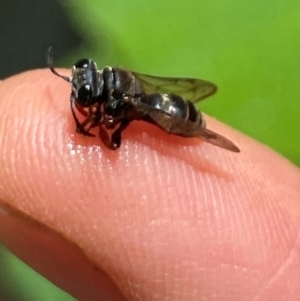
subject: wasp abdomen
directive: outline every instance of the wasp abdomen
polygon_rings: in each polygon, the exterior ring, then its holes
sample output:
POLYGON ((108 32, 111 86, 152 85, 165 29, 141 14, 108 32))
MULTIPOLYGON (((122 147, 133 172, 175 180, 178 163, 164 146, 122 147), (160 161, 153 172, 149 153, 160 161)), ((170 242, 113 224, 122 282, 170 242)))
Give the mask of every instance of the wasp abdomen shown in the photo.
POLYGON ((187 120, 191 122, 196 123, 202 125, 202 115, 200 111, 198 111, 194 104, 190 101, 186 100, 179 96, 175 94, 165 94, 153 93, 155 94, 150 94, 143 98, 141 101, 151 107, 164 112, 173 117, 178 117, 184 120, 187 120))

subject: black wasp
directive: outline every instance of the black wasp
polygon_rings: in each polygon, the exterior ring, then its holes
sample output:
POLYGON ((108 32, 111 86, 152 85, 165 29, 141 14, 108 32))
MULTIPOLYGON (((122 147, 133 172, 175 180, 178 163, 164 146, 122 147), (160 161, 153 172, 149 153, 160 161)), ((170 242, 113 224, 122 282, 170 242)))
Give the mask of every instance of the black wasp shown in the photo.
POLYGON ((72 67, 72 77, 62 76, 54 69, 52 47, 48 51, 47 62, 52 72, 72 85, 72 91, 70 96, 71 108, 76 125, 76 131, 87 136, 95 136, 89 132, 93 127, 99 127, 99 135, 104 144, 109 148, 115 150, 121 146, 121 135, 125 128, 134 120, 143 120, 159 127, 166 132, 172 134, 184 137, 198 137, 216 146, 235 152, 239 152, 238 147, 224 137, 206 128, 205 121, 200 111, 193 104, 215 93, 218 89, 213 83, 199 79, 156 77, 138 73, 116 67, 105 67, 100 71, 92 59, 81 59, 72 67), (75 107, 86 119, 81 123, 76 116, 75 107))

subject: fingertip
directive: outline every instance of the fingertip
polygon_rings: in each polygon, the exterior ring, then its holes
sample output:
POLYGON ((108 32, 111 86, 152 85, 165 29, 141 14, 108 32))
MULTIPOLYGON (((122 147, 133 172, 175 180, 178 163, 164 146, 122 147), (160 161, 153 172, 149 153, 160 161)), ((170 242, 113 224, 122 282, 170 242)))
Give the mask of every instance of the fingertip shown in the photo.
MULTIPOLYGON (((259 280, 248 285, 243 279, 249 279, 247 272, 259 262, 265 276, 268 272, 266 266, 271 267, 275 255, 279 263, 282 254, 268 254, 263 243, 266 239, 272 250, 277 250, 282 242, 269 235, 278 224, 278 219, 290 229, 284 237, 291 241, 298 222, 299 206, 299 170, 275 152, 212 118, 207 117, 207 127, 227 138, 241 149, 241 153, 235 154, 196 139, 186 139, 168 135, 156 127, 135 121, 124 134, 122 145, 118 151, 111 151, 104 147, 98 137, 90 138, 75 134, 75 127, 69 107, 70 85, 45 69, 28 72, 6 80, 4 90, 1 82, 0 94, 6 93, 0 106, 3 117, 0 122, 0 134, 2 141, 0 180, 0 199, 59 233, 84 251, 89 259, 109 271, 121 288, 132 297, 126 288, 133 283, 143 300, 159 291, 162 301, 172 291, 177 290, 185 300, 184 292, 197 290, 199 283, 204 283, 208 272, 224 286, 224 294, 230 295, 230 288, 235 286, 256 291, 259 280), (223 268, 229 257, 243 259, 242 264, 232 261, 223 268), (251 255, 254 240, 257 251, 255 259, 251 255), (155 262, 160 262, 160 269, 156 268, 155 262), (204 273, 198 266, 206 266, 204 273), (246 269, 236 269, 241 265, 246 269), (292 213, 295 221, 291 222, 292 213)), ((207 287, 206 298, 210 300, 214 293, 207 287)), ((70 71, 59 69, 59 73, 69 75, 70 71)))

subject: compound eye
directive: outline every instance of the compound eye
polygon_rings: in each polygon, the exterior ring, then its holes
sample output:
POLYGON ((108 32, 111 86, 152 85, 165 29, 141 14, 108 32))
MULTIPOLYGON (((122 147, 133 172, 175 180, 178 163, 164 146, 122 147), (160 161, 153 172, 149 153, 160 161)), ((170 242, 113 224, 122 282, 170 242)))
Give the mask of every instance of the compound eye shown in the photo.
POLYGON ((93 96, 92 89, 90 85, 86 84, 86 85, 81 86, 78 91, 78 97, 76 101, 79 105, 85 107, 89 106, 93 104, 93 96))
POLYGON ((88 59, 83 59, 79 60, 75 65, 74 64, 75 68, 87 68, 89 64, 90 63, 88 59))

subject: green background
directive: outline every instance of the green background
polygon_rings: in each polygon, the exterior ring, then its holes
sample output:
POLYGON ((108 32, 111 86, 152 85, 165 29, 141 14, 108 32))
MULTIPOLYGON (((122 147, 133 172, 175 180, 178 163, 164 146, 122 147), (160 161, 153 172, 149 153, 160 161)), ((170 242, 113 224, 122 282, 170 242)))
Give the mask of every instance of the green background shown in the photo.
MULTIPOLYGON (((205 112, 264 143, 281 153, 300 167, 300 37, 300 1, 284 0, 234 0, 230 1, 218 0, 167 1, 157 0, 148 1, 128 0, 99 0, 77 1, 62 1, 64 15, 73 31, 80 37, 80 43, 71 46, 61 59, 59 41, 54 43, 46 38, 44 49, 32 46, 32 51, 44 52, 47 45, 53 45, 56 65, 69 68, 77 60, 82 57, 92 58, 97 61, 99 67, 106 65, 118 65, 144 73, 162 76, 198 77, 209 80, 217 84, 219 88, 217 95, 201 103, 201 109, 205 112)), ((46 282, 13 257, 2 250, 1 262, 0 287, 3 295, 2 300, 74 300, 46 282), (37 294, 37 286, 43 285, 42 294, 37 294)), ((52 34, 59 34, 62 28, 54 28, 52 34)), ((61 43, 66 43, 62 36, 61 43)))

